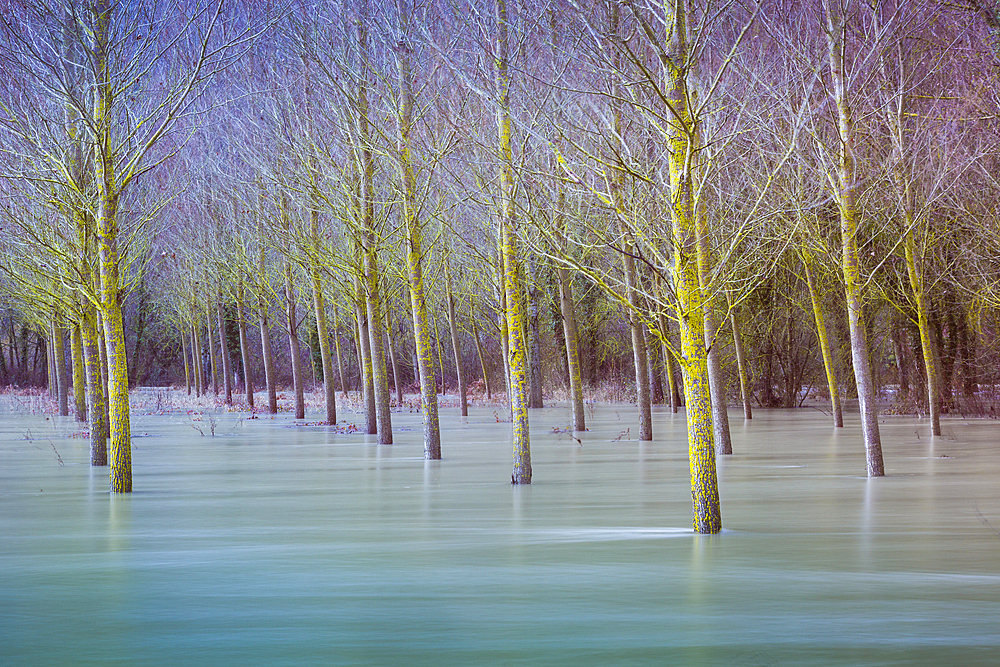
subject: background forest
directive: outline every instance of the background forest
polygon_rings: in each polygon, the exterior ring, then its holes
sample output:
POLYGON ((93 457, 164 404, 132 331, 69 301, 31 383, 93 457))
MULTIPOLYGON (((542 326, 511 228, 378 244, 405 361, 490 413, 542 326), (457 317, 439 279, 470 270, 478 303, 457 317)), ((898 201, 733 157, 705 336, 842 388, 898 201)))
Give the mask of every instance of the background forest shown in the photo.
MULTIPOLYGON (((271 412, 287 386, 300 419, 307 386, 323 385, 326 422, 337 423, 337 398, 365 414, 365 429, 391 443, 391 409, 420 391, 428 459, 441 456, 436 427, 439 392, 511 403, 515 434, 527 454, 527 407, 568 399, 576 429, 585 429, 585 400, 637 402, 639 437, 651 439, 650 403, 687 404, 693 456, 707 466, 729 446, 724 404, 793 408, 817 398, 832 404, 830 419, 842 425, 841 400, 860 399, 869 475, 881 475, 877 410, 926 413, 936 434, 941 413, 994 415, 1000 362, 998 193, 1000 10, 991 2, 793 0, 396 0, 392 2, 5 2, 0 16, 0 385, 53 387, 63 412, 90 419, 96 463, 110 434, 112 458, 127 456, 129 386, 171 384, 253 405, 253 388, 266 389, 271 412)), ((530 482, 530 460, 515 460, 515 481, 530 482)))

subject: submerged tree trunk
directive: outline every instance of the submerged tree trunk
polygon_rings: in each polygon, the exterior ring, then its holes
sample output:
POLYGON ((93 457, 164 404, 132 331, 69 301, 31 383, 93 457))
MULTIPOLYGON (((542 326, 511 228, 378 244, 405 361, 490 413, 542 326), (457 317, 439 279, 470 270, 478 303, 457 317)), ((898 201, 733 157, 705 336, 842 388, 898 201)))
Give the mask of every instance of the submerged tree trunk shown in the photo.
POLYGON ((452 347, 455 360, 460 399, 460 416, 468 417, 467 384, 459 340, 455 301, 453 292, 452 279, 447 263, 445 269, 447 310, 452 347))
POLYGON ((492 390, 486 366, 484 349, 480 337, 480 333, 477 326, 475 317, 471 317, 471 321, 473 332, 473 336, 476 346, 485 388, 487 400, 491 400, 492 396, 492 390))
POLYGON ((84 374, 84 366, 82 348, 82 337, 79 323, 74 323, 71 328, 71 354, 73 373, 73 382, 76 422, 87 422, 86 388, 84 374))
POLYGON ((192 356, 194 368, 194 379, 196 395, 199 398, 204 392, 204 371, 202 361, 202 343, 199 329, 196 316, 191 323, 191 335, 194 348, 192 351, 192 356))
POLYGON ((226 326, 222 304, 220 299, 216 306, 218 321, 220 344, 221 367, 222 371, 226 405, 232 405, 233 376, 231 364, 231 358, 226 331, 226 326))
POLYGON ((495 64, 498 107, 497 118, 500 157, 501 235, 503 286, 506 301, 505 322, 509 334, 508 379, 513 427, 513 461, 512 484, 530 484, 532 477, 528 417, 527 376, 528 372, 525 355, 525 324, 521 296, 523 289, 519 267, 520 258, 517 240, 512 141, 509 94, 510 87, 508 34, 509 28, 506 0, 496 0, 497 35, 495 64))
POLYGON ((824 311, 821 298, 811 269, 812 259, 807 250, 803 252, 804 269, 810 294, 812 307, 817 334, 826 373, 829 394, 830 393, 834 427, 843 427, 843 413, 835 365, 829 337, 825 323, 824 311))
POLYGON ((250 408, 254 408, 253 382, 250 366, 250 352, 247 339, 246 320, 246 315, 244 305, 244 289, 242 280, 238 286, 237 295, 237 314, 241 356, 243 369, 244 391, 247 404, 250 408))
POLYGON ((68 405, 68 388, 69 380, 67 376, 65 348, 65 330, 53 319, 50 330, 53 343, 53 362, 57 391, 58 416, 68 416, 69 412, 68 405))
POLYGON ((538 289, 535 283, 535 276, 531 275, 531 284, 528 289, 528 347, 530 351, 530 370, 531 378, 530 385, 529 408, 543 408, 543 381, 539 322, 538 289))
POLYGON ((832 90, 838 113, 838 129, 841 152, 838 172, 839 180, 836 196, 840 210, 843 273, 854 371, 860 406, 868 477, 883 476, 884 471, 869 347, 863 319, 862 281, 858 251, 858 230, 857 211, 855 202, 857 183, 854 153, 854 124, 845 78, 844 50, 846 18, 839 15, 829 0, 823 0, 829 53, 832 90))
POLYGON ((84 312, 82 320, 82 335, 84 366, 88 396, 88 418, 90 430, 91 462, 92 466, 103 466, 108 465, 107 449, 108 429, 104 386, 100 372, 101 358, 99 350, 99 337, 97 329, 97 318, 93 308, 88 304, 84 304, 84 312))
POLYGON ((298 320, 294 287, 291 266, 287 263, 284 270, 285 278, 286 318, 293 384, 295 419, 304 419, 304 387, 302 374, 301 349, 298 331, 298 320))
POLYGON ((217 396, 219 392, 219 383, 218 362, 214 345, 214 333, 211 308, 206 309, 206 345, 207 343, 210 359, 210 366, 212 378, 212 384, 213 394, 217 396))
POLYGON ((371 356, 371 350, 367 310, 364 298, 364 291, 360 277, 356 277, 355 292, 355 302, 358 338, 357 343, 362 385, 362 399, 365 411, 365 434, 377 434, 378 430, 371 356))
POLYGON ((734 340, 734 345, 741 392, 741 398, 743 405, 745 419, 749 420, 753 419, 750 392, 749 381, 741 330, 737 318, 736 311, 732 310, 730 314, 730 322, 734 340))
MULTIPOLYGON (((336 391, 334 386, 333 367, 326 316, 326 308, 322 288, 322 284, 318 266, 314 264, 311 268, 311 273, 314 313, 316 321, 317 335, 320 352, 322 368, 325 412, 325 423, 332 425, 337 424, 336 397, 336 391)), ((313 242, 318 245, 319 241, 318 218, 318 212, 312 211, 312 228, 313 242)))
POLYGON ((185 387, 186 393, 189 397, 191 393, 191 370, 189 356, 189 351, 188 338, 185 328, 182 323, 178 329, 181 341, 185 380, 185 387))

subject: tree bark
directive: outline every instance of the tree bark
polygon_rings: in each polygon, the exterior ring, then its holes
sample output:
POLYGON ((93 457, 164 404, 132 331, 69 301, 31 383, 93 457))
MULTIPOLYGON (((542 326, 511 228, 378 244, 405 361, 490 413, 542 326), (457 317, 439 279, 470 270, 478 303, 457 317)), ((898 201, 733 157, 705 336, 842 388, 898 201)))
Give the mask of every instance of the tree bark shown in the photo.
POLYGON ((74 323, 71 328, 71 355, 73 371, 73 380, 75 411, 76 422, 87 422, 87 414, 86 389, 84 374, 84 367, 82 347, 82 336, 79 323, 74 323))
POLYGON ((857 185, 854 152, 854 123, 845 80, 844 65, 845 18, 834 13, 830 0, 823 0, 826 22, 832 89, 838 112, 838 131, 841 151, 838 172, 839 179, 837 196, 840 212, 842 251, 842 262, 854 372, 859 399, 866 456, 866 468, 869 477, 884 476, 884 470, 870 357, 862 310, 862 281, 858 254, 856 194, 857 185))
POLYGON ((446 262, 445 267, 447 295, 446 293, 448 317, 452 347, 455 360, 460 399, 460 416, 468 417, 467 387, 464 367, 459 340, 455 302, 453 291, 451 274, 446 262))
POLYGON ((519 250, 517 241, 516 214, 514 202, 514 177, 509 93, 510 83, 508 56, 508 36, 509 26, 506 0, 495 0, 497 24, 496 83, 498 107, 497 116, 499 146, 501 159, 500 170, 501 210, 500 214, 503 282, 506 303, 504 323, 509 334, 508 379, 513 427, 513 461, 512 484, 530 484, 532 480, 528 415, 527 376, 525 353, 525 324, 521 296, 523 289, 519 267, 519 250))
POLYGON ((250 366, 250 353, 247 336, 246 321, 246 314, 244 304, 244 289, 242 279, 237 288, 237 312, 240 348, 243 369, 243 373, 245 400, 250 408, 254 408, 253 381, 250 366))
POLYGON ((226 405, 232 405, 233 375, 231 365, 231 358, 226 331, 226 327, 223 309, 221 301, 218 301, 216 307, 219 331, 221 364, 226 405))

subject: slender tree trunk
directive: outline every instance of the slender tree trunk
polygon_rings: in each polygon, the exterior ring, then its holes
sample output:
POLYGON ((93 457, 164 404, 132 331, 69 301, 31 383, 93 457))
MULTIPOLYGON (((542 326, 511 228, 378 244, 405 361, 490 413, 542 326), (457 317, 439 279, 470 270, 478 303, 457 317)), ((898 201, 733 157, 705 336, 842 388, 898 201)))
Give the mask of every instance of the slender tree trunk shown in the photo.
POLYGON ((210 359, 210 364, 213 394, 218 397, 219 389, 219 372, 218 361, 213 341, 214 333, 212 318, 212 310, 210 306, 205 312, 206 318, 206 343, 208 347, 210 359))
POLYGON ((73 323, 70 329, 72 370, 73 368, 72 378, 74 398, 75 416, 77 422, 86 422, 87 418, 86 397, 86 391, 84 375, 82 348, 82 337, 79 323, 73 323))
MULTIPOLYGON (((324 395, 325 399, 325 421, 331 425, 337 424, 336 399, 336 391, 334 386, 333 367, 329 341, 329 335, 326 318, 326 309, 318 266, 313 266, 311 272, 313 296, 313 301, 322 366, 324 395)), ((312 212, 314 243, 319 244, 318 223, 318 212, 312 212)))
POLYGON ((449 268, 446 262, 445 267, 447 295, 446 293, 449 326, 459 388, 460 402, 460 414, 464 417, 468 417, 467 387, 464 367, 459 340, 455 302, 452 283, 452 278, 449 268))
MULTIPOLYGON (((275 368, 270 336, 270 329, 268 311, 268 304, 262 292, 258 295, 259 321, 266 389, 268 397, 268 412, 274 415, 278 412, 275 368)), ((259 259, 260 277, 264 277, 265 259, 264 251, 262 249, 259 259)))
POLYGON ((187 336, 184 325, 183 324, 179 326, 179 333, 181 341, 186 393, 189 397, 191 393, 191 372, 189 360, 187 336))
MULTIPOLYGON (((403 219, 406 233, 407 271, 411 301, 411 312, 420 385, 423 420, 424 454, 426 459, 436 460, 441 458, 441 447, 437 396, 423 273, 423 227, 418 215, 415 178, 412 159, 412 128, 414 103, 410 35, 410 7, 407 0, 397 0, 398 31, 400 38, 396 52, 399 80, 399 112, 398 116, 399 146, 398 166, 403 196, 403 219)), ((398 393, 399 373, 393 356, 393 365, 398 393)))
POLYGON ((511 480, 513 484, 530 484, 532 479, 527 401, 527 372, 524 345, 525 337, 524 332, 525 326, 521 295, 523 288, 519 266, 520 256, 517 242, 516 215, 514 203, 514 178, 509 94, 510 80, 508 69, 508 34, 509 28, 506 0, 496 0, 497 31, 496 80, 498 107, 497 115, 501 168, 500 173, 501 203, 501 242, 503 262, 504 290, 506 299, 505 322, 509 331, 508 379, 513 427, 513 470, 511 480))
POLYGON ((348 394, 347 386, 345 378, 345 371, 340 342, 340 323, 339 314, 335 306, 334 313, 335 322, 334 333, 334 341, 339 373, 340 386, 342 397, 347 398, 348 394))
MULTIPOLYGON (((612 204, 615 210, 622 244, 626 297, 629 303, 628 318, 631 334, 639 423, 639 440, 650 441, 653 437, 646 340, 644 325, 638 314, 643 307, 643 301, 639 291, 639 278, 635 263, 636 248, 634 234, 626 218, 623 192, 625 175, 622 167, 614 162, 616 158, 612 156, 609 161, 614 172, 608 176, 612 204)), ((624 142, 625 128, 622 118, 621 103, 622 95, 618 90, 618 84, 616 79, 612 84, 611 107, 613 130, 615 141, 624 142)), ((610 18, 610 33, 617 37, 619 32, 619 10, 617 4, 612 10, 610 18)), ((619 51, 616 47, 613 52, 618 68, 621 72, 619 51)))
POLYGON ((578 346, 578 335, 574 304, 572 298, 572 285, 568 270, 560 267, 557 272, 559 280, 560 305, 565 343, 570 389, 570 398, 573 420, 573 427, 575 431, 586 431, 586 424, 584 400, 578 346))
POLYGON ((826 326, 823 305, 812 271, 812 257, 804 250, 804 269, 810 294, 813 313, 817 331, 817 335, 827 377, 828 388, 831 398, 834 427, 843 427, 843 415, 835 364, 826 326))
POLYGON ((197 318, 194 318, 191 326, 191 334, 194 348, 192 354, 194 368, 196 397, 200 397, 205 392, 204 383, 205 379, 204 374, 203 364, 201 356, 203 347, 200 334, 197 318))
POLYGON ((829 0, 822 0, 827 20, 826 30, 829 52, 832 89, 838 112, 838 130, 841 149, 837 198, 840 210, 842 250, 842 262, 854 372, 858 393, 866 455, 868 477, 884 476, 884 469, 878 422, 878 410, 875 404, 875 390, 872 374, 869 348, 863 319, 862 282, 858 252, 856 194, 857 184, 854 154, 854 123, 845 80, 844 63, 845 18, 836 14, 829 0))
POLYGON ((232 405, 233 376, 231 364, 231 359, 226 330, 226 326, 223 308, 220 300, 216 306, 218 321, 220 344, 221 367, 224 381, 225 401, 226 405, 232 405))
POLYGON ((661 312, 658 316, 658 324, 663 338, 661 340, 661 351, 664 363, 664 376, 668 390, 668 398, 672 413, 676 414, 678 411, 680 400, 679 402, 678 390, 674 368, 674 355, 666 341, 669 332, 668 321, 665 314, 661 312))
POLYGON ((55 370, 57 392, 58 412, 59 416, 68 416, 69 412, 68 405, 68 389, 69 381, 67 374, 65 348, 65 331, 54 318, 50 328, 53 342, 54 358, 53 363, 55 370))
POLYGON ((741 328, 737 319, 735 308, 730 313, 730 322, 733 335, 735 352, 741 391, 741 398, 743 405, 745 419, 750 420, 753 418, 748 374, 742 338, 741 328))
POLYGON ((492 395, 491 386, 486 366, 484 349, 481 341, 478 327, 476 323, 476 318, 472 316, 471 321, 473 332, 473 337, 476 344, 477 353, 480 363, 487 399, 491 401, 492 395))
POLYGON ((287 328, 292 371, 295 414, 295 419, 304 419, 305 406, 300 343, 298 332, 298 321, 295 294, 291 266, 286 263, 284 271, 285 277, 286 323, 287 328))
POLYGON ((253 409, 254 403, 253 384, 250 363, 250 352, 248 342, 246 322, 246 313, 244 303, 244 288, 241 280, 237 290, 237 312, 241 359, 242 360, 245 398, 248 406, 253 409))
POLYGON ((391 327, 389 323, 388 310, 384 314, 386 319, 385 326, 385 344, 389 359, 389 364, 392 370, 393 376, 393 390, 396 395, 397 405, 402 407, 403 401, 403 390, 393 334, 391 327))
POLYGON ((531 381, 530 385, 529 408, 543 408, 543 381, 539 321, 538 290, 535 280, 534 271, 532 271, 531 284, 528 289, 528 332, 529 340, 531 381))
POLYGON ((376 410, 370 340, 367 310, 364 298, 364 290, 360 278, 356 276, 356 313, 358 336, 357 345, 361 374, 363 401, 365 408, 365 434, 378 434, 378 424, 376 410))
POLYGON ((108 466, 107 440, 108 436, 107 409, 103 384, 100 371, 101 357, 99 350, 99 338, 97 328, 97 317, 92 306, 85 304, 81 327, 84 368, 88 397, 88 419, 90 428, 91 460, 92 466, 108 466))

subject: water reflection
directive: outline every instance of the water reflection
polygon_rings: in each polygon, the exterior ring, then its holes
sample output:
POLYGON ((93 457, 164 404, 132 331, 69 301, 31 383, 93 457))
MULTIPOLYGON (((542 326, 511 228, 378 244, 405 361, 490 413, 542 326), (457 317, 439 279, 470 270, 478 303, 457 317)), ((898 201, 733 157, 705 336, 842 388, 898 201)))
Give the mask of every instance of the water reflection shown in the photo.
POLYGON ((364 435, 331 435, 323 428, 296 426, 284 417, 236 424, 236 416, 220 415, 219 438, 199 436, 182 416, 138 417, 136 430, 154 434, 135 449, 135 495, 108 496, 106 469, 91 470, 86 440, 52 432, 65 467, 47 449, 19 439, 25 429, 53 431, 36 417, 5 417, 0 429, 0 663, 9 664, 243 665, 248 664, 440 665, 497 664, 680 664, 684 665, 993 664, 1000 641, 1000 539, 986 522, 1000 525, 999 456, 993 422, 946 422, 948 436, 929 443, 925 424, 907 418, 882 423, 888 478, 867 480, 857 416, 835 432, 823 416, 802 411, 761 411, 739 428, 735 455, 719 462, 726 531, 717 536, 693 536, 684 416, 656 413, 656 440, 646 444, 618 436, 631 425, 632 407, 595 408, 580 444, 553 430, 568 423, 568 409, 532 413, 534 485, 510 486, 510 424, 497 424, 491 410, 472 409, 467 424, 443 410, 443 461, 424 461, 419 415, 395 414, 396 444, 382 447, 364 435))

